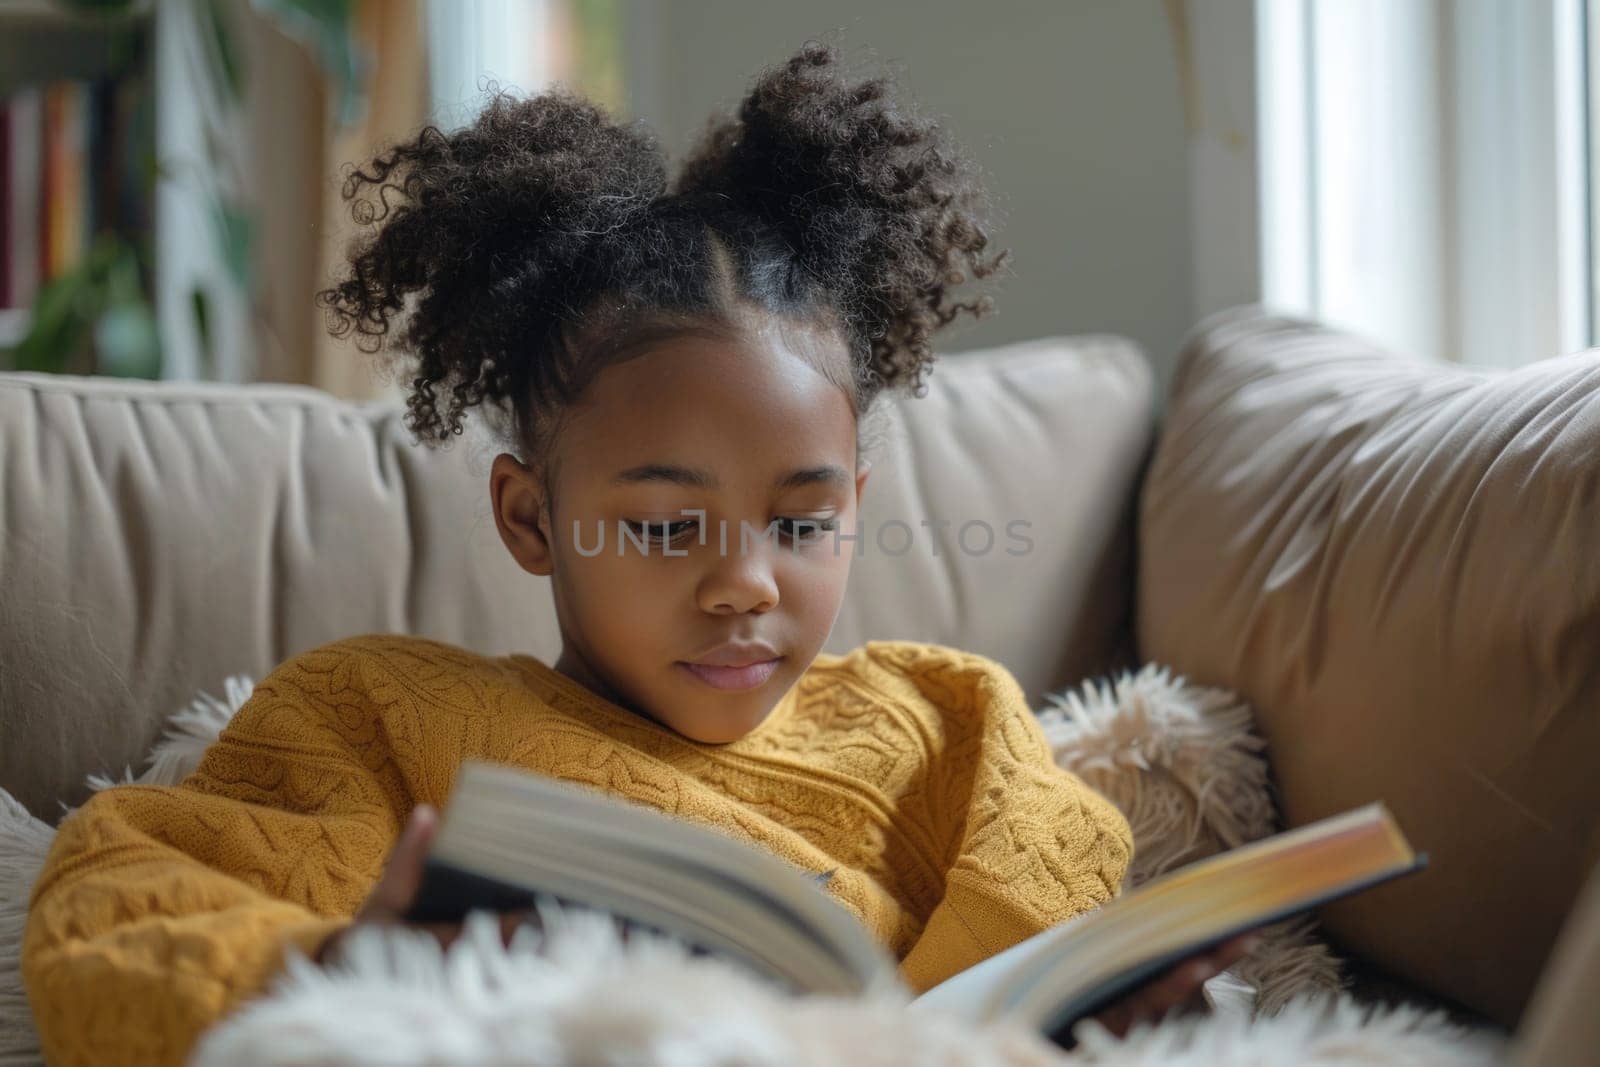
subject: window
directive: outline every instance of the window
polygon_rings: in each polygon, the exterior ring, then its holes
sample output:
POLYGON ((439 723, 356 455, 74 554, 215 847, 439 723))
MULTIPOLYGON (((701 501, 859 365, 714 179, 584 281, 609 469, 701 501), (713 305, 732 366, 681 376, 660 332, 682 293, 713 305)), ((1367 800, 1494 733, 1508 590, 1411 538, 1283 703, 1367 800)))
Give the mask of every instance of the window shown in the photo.
POLYGON ((492 78, 505 88, 531 94, 542 91, 552 78, 546 44, 551 13, 550 0, 429 0, 425 11, 431 109, 437 120, 451 128, 470 123, 483 101, 482 89, 486 80, 492 78))
POLYGON ((1262 299, 1364 333, 1404 354, 1484 366, 1509 366, 1595 344, 1597 272, 1593 254, 1592 81, 1587 58, 1600 0, 1256 0, 1262 299))

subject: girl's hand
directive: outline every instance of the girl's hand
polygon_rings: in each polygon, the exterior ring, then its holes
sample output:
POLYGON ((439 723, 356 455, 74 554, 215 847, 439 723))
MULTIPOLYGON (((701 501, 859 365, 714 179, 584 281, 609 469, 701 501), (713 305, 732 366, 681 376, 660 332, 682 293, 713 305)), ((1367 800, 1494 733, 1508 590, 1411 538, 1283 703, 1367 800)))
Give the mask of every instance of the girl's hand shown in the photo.
POLYGON ((1121 1039, 1136 1022, 1158 1019, 1175 1008, 1202 1007, 1204 1002, 1201 987, 1206 980, 1225 969, 1257 947, 1261 939, 1258 933, 1245 933, 1219 944, 1208 951, 1188 958, 1161 975, 1095 1014, 1093 1018, 1121 1039))
MULTIPOLYGON (((384 873, 354 917, 354 922, 323 941, 312 958, 320 965, 328 962, 347 936, 360 925, 393 924, 400 923, 416 929, 423 929, 434 935, 442 947, 447 947, 461 934, 461 922, 410 923, 401 918, 409 908, 419 887, 423 871, 423 862, 437 827, 438 814, 430 804, 419 804, 412 811, 400 838, 387 860, 384 873)), ((532 915, 532 909, 501 913, 502 940, 508 945, 515 929, 532 915)))

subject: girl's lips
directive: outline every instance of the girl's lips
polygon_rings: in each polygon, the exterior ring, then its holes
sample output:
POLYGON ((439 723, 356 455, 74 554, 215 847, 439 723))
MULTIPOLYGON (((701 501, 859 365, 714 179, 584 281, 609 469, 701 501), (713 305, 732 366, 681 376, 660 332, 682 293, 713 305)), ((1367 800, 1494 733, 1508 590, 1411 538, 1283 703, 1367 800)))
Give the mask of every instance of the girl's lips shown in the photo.
POLYGON ((783 657, 777 657, 772 659, 739 667, 712 666, 678 661, 679 665, 712 687, 725 690, 742 690, 755 688, 766 683, 775 671, 783 657))

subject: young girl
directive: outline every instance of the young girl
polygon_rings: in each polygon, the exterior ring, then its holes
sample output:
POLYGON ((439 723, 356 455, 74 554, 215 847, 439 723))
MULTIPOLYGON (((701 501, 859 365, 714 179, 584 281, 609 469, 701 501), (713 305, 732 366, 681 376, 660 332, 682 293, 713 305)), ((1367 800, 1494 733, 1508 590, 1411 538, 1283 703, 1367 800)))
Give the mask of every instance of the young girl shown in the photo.
MULTIPOLYGON (((178 1063, 202 1030, 263 989, 291 949, 326 960, 355 923, 396 922, 414 890, 425 845, 463 759, 490 759, 596 787, 751 840, 827 880, 826 889, 894 952, 917 991, 1117 894, 1134 845, 1127 822, 1109 802, 1055 764, 1018 684, 998 662, 942 646, 877 640, 845 655, 821 654, 845 590, 869 466, 861 443, 875 402, 889 388, 919 389, 937 328, 990 302, 956 302, 950 287, 995 273, 972 170, 938 129, 891 102, 883 78, 851 83, 835 73, 835 50, 814 43, 759 78, 735 118, 710 127, 670 188, 657 142, 562 88, 526 100, 500 94, 471 126, 449 135, 431 127, 347 177, 345 195, 374 230, 354 248, 345 278, 318 296, 337 334, 353 330, 375 351, 405 313, 399 347, 416 358, 407 423, 423 439, 447 441, 478 406, 507 437, 487 487, 502 540, 526 572, 549 577, 564 645, 553 666, 526 655, 491 657, 416 636, 360 635, 297 655, 264 678, 193 774, 176 787, 120 786, 99 792, 63 823, 31 898, 22 971, 51 1062, 178 1063)), ((1245 947, 1239 940, 1172 973, 1100 1016, 1114 1029, 1183 1001, 1245 947)))

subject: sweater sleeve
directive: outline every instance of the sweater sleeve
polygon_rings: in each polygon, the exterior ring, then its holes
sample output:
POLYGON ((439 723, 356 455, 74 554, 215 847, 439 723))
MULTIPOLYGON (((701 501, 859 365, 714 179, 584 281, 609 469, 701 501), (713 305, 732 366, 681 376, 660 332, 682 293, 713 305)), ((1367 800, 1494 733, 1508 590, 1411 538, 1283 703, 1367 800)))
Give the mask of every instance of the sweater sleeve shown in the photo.
POLYGON ((983 656, 962 654, 960 671, 941 671, 940 693, 962 695, 943 713, 962 716, 977 737, 970 746, 952 746, 953 765, 934 778, 942 783, 950 847, 942 897, 901 964, 901 975, 917 993, 1037 933, 1093 909, 1118 894, 1134 850, 1131 829, 1122 812, 1078 776, 1054 764, 1048 742, 1017 681, 1004 666, 983 656))
POLYGON ((101 790, 63 820, 31 895, 21 954, 22 976, 47 1059, 53 1064, 180 1064, 201 1032, 249 997, 264 991, 291 946, 309 955, 322 940, 348 922, 378 877, 401 824, 403 800, 384 787, 372 750, 350 744, 333 709, 296 683, 292 660, 259 684, 191 774, 176 786, 121 785, 101 790))

